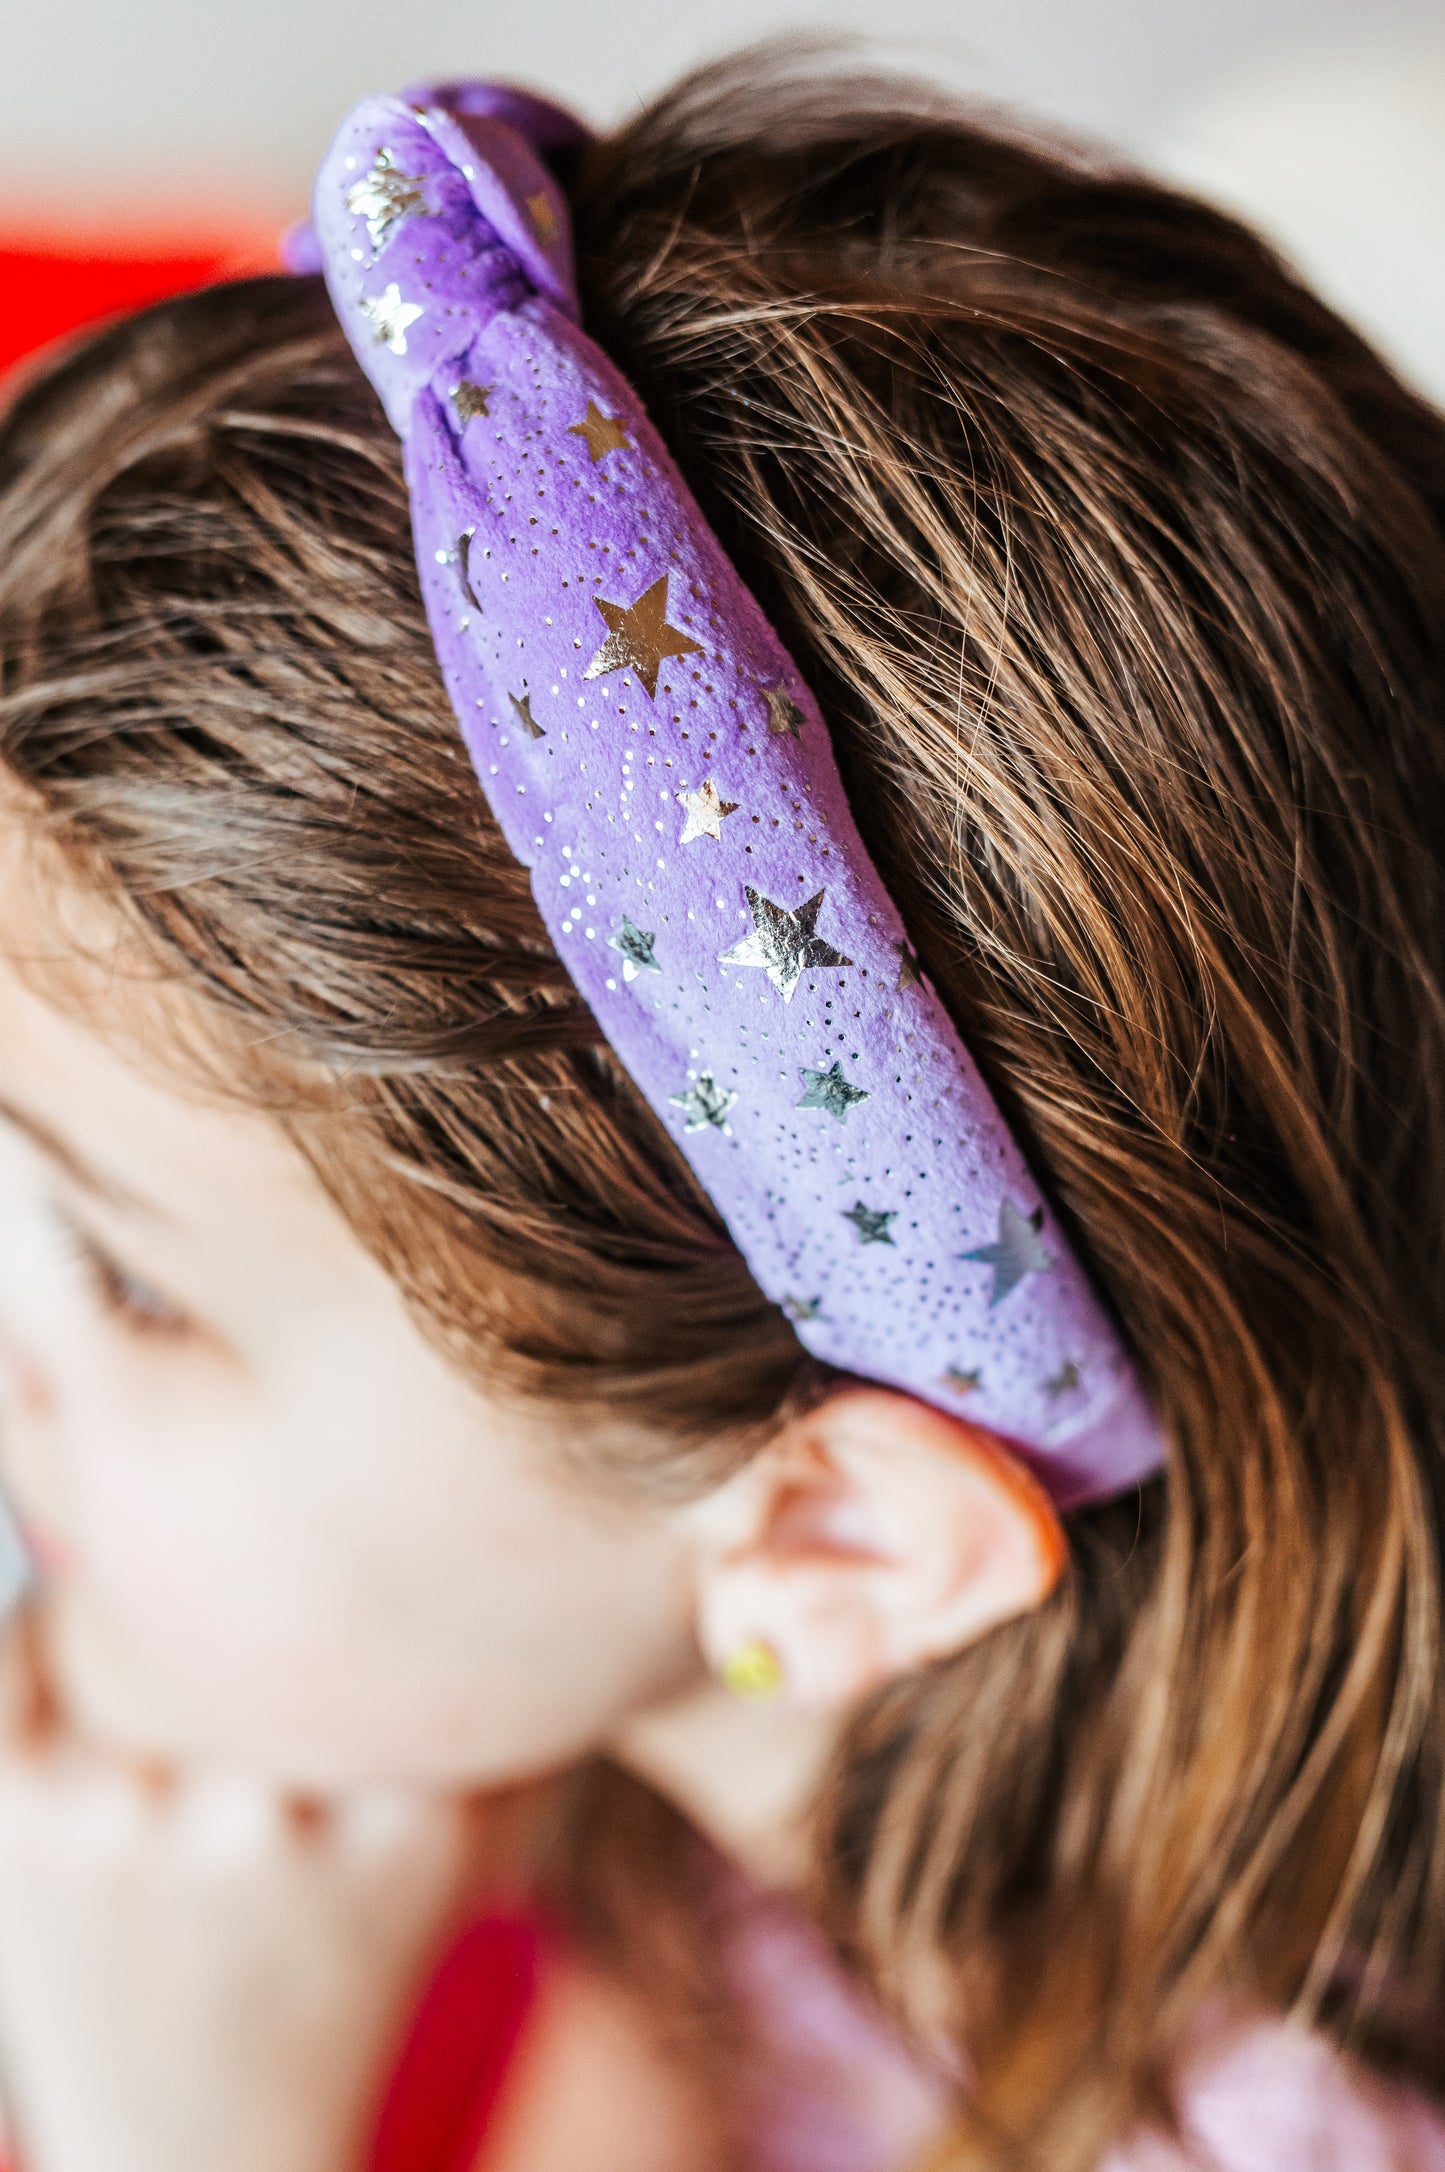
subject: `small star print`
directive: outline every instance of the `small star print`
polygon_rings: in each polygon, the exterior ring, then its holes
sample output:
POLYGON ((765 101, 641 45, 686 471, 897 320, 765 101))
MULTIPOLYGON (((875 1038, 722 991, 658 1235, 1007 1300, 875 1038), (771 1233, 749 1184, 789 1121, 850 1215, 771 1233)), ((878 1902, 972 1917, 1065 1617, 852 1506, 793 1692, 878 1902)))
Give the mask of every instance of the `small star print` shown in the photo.
POLYGON ((784 1299, 781 1309, 788 1320, 796 1325, 818 1320, 821 1316, 821 1307, 822 1301, 820 1297, 806 1299, 790 1296, 784 1299))
POLYGON ((422 177, 402 171, 391 149, 381 148, 368 174, 346 192, 347 210, 366 221, 374 257, 385 248, 395 227, 409 216, 435 216, 426 198, 422 177))
POLYGON ((658 673, 664 659, 702 652, 702 645, 666 621, 669 575, 663 574, 629 607, 597 597, 593 600, 609 629, 607 638, 582 675, 587 681, 618 670, 632 668, 650 699, 655 698, 658 673))
POLYGON ((596 465, 608 452, 630 448, 631 443, 619 418, 605 414, 590 397, 582 421, 569 425, 569 434, 577 434, 586 440, 591 464, 596 465))
POLYGON ((1007 1196, 1000 1207, 997 1239, 993 1242, 976 1248, 962 1255, 963 1259, 991 1265, 994 1271, 989 1303, 991 1309, 999 1304, 1028 1274, 1051 1271, 1054 1261, 1040 1239, 1044 1216, 1041 1206, 1025 1217, 1007 1196))
POLYGON ((423 306, 404 301, 398 284, 392 281, 380 296, 364 297, 359 304, 362 313, 373 324, 376 343, 388 347, 391 352, 399 356, 407 352, 407 331, 424 313, 423 306))
POLYGON ((621 954, 623 961, 622 969, 624 980, 630 983, 644 970, 659 974, 661 969, 654 955, 655 932, 641 930, 624 914, 621 927, 617 933, 607 938, 608 947, 621 954))
POLYGON ((470 571, 471 546, 475 535, 475 528, 468 528, 459 535, 452 556, 458 570, 458 582, 465 600, 475 610, 480 611, 480 605, 473 588, 470 571))
POLYGON ((670 1103, 683 1109, 687 1116, 685 1131, 690 1134, 710 1128, 729 1131, 727 1119, 739 1097, 737 1092, 718 1085, 711 1070, 701 1073, 696 1085, 670 1097, 670 1103))
POLYGON ((525 205, 535 232, 546 247, 550 248, 556 240, 557 232, 556 214, 550 197, 544 189, 525 197, 525 205))
POLYGON ((898 1217, 896 1211, 882 1211, 870 1209, 860 1199, 851 1210, 843 1211, 843 1218, 853 1223, 862 1244, 884 1243, 893 1246, 893 1240, 889 1232, 889 1224, 898 1217))
POLYGON ((769 731, 771 735, 800 737, 805 713, 780 685, 765 690, 765 697, 769 713, 769 731))
POLYGON ((979 1368, 966 1369, 950 1365, 945 1371, 942 1377, 943 1384, 957 1394, 966 1395, 977 1391, 982 1383, 982 1374, 979 1368))
POLYGON ((897 991, 901 991, 919 982, 921 976, 916 956, 906 942, 898 941, 893 946, 900 960, 896 984, 897 991))
POLYGON ((1045 1392, 1053 1399, 1078 1389, 1083 1382, 1079 1366, 1072 1360, 1065 1360, 1057 1373, 1044 1382, 1045 1392))
POLYGON ((508 699, 516 720, 527 733, 534 738, 540 738, 546 735, 545 730, 536 720, 531 709, 531 696, 529 691, 520 697, 509 693, 508 699))
POLYGON ((451 390, 449 395, 460 427, 464 428, 470 421, 479 417, 489 417, 489 399, 496 385, 484 385, 468 380, 460 380, 451 390))
POLYGON ((736 811, 739 803, 729 802, 720 798, 713 780, 708 777, 698 791, 679 791, 674 796, 686 811, 686 821, 678 841, 684 846, 705 835, 720 841, 722 820, 736 811))
POLYGON ((845 1078, 840 1061, 835 1061, 827 1072, 804 1068, 801 1073, 807 1090, 796 1105, 799 1109, 815 1109, 825 1111, 840 1123, 845 1123, 850 1109, 870 1098, 868 1091, 856 1086, 845 1078))
POLYGON ((719 956, 719 963, 763 969, 786 1002, 790 1002, 802 973, 815 969, 842 969, 853 961, 814 934, 814 928, 826 893, 824 889, 790 912, 751 887, 745 886, 745 896, 753 922, 753 932, 719 956))

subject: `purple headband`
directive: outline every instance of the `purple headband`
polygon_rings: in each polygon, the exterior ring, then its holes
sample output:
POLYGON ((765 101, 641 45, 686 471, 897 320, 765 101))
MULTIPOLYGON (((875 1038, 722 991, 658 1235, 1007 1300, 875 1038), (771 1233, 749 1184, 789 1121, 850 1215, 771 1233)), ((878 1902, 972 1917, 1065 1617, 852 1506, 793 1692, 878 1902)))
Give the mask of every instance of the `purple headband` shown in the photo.
POLYGON ((567 202, 540 154, 586 140, 579 125, 553 107, 496 86, 460 85, 365 101, 344 123, 317 177, 313 245, 341 322, 404 444, 417 555, 436 651, 476 772, 564 964, 610 1043, 722 1213, 756 1279, 817 1357, 983 1424, 1017 1446, 1062 1506, 1116 1493, 1160 1466, 1164 1442, 1129 1359, 946 1011, 928 984, 851 818, 822 716, 799 673, 721 549, 631 388, 579 326, 567 202))

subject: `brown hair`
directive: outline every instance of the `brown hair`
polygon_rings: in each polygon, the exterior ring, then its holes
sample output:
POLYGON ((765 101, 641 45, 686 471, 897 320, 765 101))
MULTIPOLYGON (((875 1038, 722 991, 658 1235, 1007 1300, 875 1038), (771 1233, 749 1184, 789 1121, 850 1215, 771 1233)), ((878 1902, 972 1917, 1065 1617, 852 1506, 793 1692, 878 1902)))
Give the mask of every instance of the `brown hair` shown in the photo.
MULTIPOLYGON (((1445 1931, 1439 1518, 1445 1334, 1445 427, 1247 231, 1198 204, 1085 157, 992 132, 928 92, 752 57, 686 82, 569 171, 588 325, 643 392, 698 495, 823 701, 861 826, 923 957, 1144 1358, 1175 1446, 1167 1482, 1071 1519, 1072 1572, 1041 1613, 879 1695, 853 1725, 819 1816, 819 1899, 841 1943, 910 2020, 957 2030, 975 2074, 956 2160, 1086 2172, 1106 2140, 1151 2104, 1206 1999, 1305 2005, 1371 2054, 1430 2078, 1445 1931)), ((313 284, 264 279, 169 304, 108 330, 25 392, 0 437, 0 752, 80 867, 124 901, 163 960, 251 1052, 247 1091, 276 1095, 280 1047, 338 1082, 284 1112, 365 1237, 459 1359, 585 1413, 609 1482, 705 1486, 816 1383, 569 986, 469 774, 434 665, 415 581, 397 451, 313 284)))

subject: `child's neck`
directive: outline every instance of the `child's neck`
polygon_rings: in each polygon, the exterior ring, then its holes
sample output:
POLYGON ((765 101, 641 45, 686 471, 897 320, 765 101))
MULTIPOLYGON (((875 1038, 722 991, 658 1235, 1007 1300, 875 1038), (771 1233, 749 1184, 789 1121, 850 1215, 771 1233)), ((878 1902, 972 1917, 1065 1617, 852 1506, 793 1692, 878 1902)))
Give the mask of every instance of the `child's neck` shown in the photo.
POLYGON ((724 1852, 765 1885, 788 1886, 798 1883, 806 1866, 808 1819, 841 1724, 837 1716, 777 1705, 748 1705, 710 1680, 632 1718, 609 1746, 617 1760, 673 1800, 724 1852))

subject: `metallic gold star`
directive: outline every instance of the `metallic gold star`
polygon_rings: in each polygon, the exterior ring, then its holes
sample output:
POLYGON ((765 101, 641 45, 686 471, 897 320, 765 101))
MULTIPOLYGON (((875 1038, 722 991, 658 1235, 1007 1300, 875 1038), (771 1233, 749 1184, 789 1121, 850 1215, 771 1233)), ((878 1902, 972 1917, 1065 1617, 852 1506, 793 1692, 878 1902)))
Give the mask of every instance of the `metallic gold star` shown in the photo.
POLYGON ((365 220, 374 256, 381 254, 396 226, 411 216, 435 216, 425 194, 423 177, 402 171, 391 149, 381 148, 368 174, 347 191, 346 202, 349 212, 365 220))
POLYGON ((780 685, 765 690, 765 697, 769 712, 769 731, 771 735, 800 737, 802 724, 805 720, 803 711, 780 685))
POLYGON ((1074 1360, 1065 1360, 1057 1373, 1044 1382, 1045 1392, 1053 1399, 1078 1389, 1082 1383, 1082 1373, 1074 1360))
POLYGON ((982 1374, 979 1368, 964 1369, 956 1366, 949 1366, 942 1375, 942 1383, 956 1393, 964 1395, 977 1391, 982 1383, 982 1374))
POLYGON ((359 304, 362 313, 373 323, 376 343, 387 346, 396 356, 407 353, 406 330, 424 314, 423 306, 405 301, 396 282, 391 282, 380 296, 364 297, 359 304))
POLYGON ((491 384, 485 385, 463 379, 451 388, 449 396, 454 408, 459 426, 463 428, 476 417, 489 417, 489 398, 496 388, 491 384))
POLYGON ((806 1299, 789 1296, 784 1299, 781 1308, 786 1318, 795 1325, 817 1320, 821 1317, 821 1297, 806 1299))
POLYGON ((899 957, 900 961, 896 983, 896 989, 900 992, 910 986, 918 983, 921 977, 916 956, 905 941, 897 941, 893 946, 899 957))
POLYGON ((683 846, 704 835, 720 841, 722 820, 737 810, 739 803, 729 802, 720 798, 713 779, 708 777, 698 791, 678 791, 673 797, 686 809, 686 821, 679 841, 683 846))
POLYGON ((587 681, 618 670, 632 669, 649 697, 655 699, 658 672, 664 659, 702 652, 702 645, 666 622, 669 575, 663 574, 630 606, 623 606, 598 597, 593 599, 609 630, 607 638, 582 675, 587 681))
POLYGON ((508 699, 516 720, 527 733, 534 738, 546 736, 545 729, 536 720, 532 713, 530 691, 519 696, 509 693, 508 699))
POLYGON ((577 434, 586 440, 591 463, 595 464, 611 451, 630 448, 631 442, 619 419, 606 414, 589 397, 584 419, 569 426, 568 434, 577 434))
POLYGON ((1041 1206, 1025 1217, 1006 1196, 1000 1207, 997 1240, 964 1253, 962 1259, 990 1264, 995 1272, 989 1300, 990 1309, 997 1306, 1028 1274, 1051 1271, 1054 1261, 1040 1239, 1044 1216, 1041 1206))
POLYGON ((801 1074, 807 1089, 796 1105, 799 1109, 816 1109, 825 1111, 841 1123, 845 1122, 851 1108, 869 1099, 869 1092, 854 1085, 845 1078, 840 1061, 835 1061, 827 1072, 803 1068, 801 1074))
POLYGON ((644 970, 660 974, 661 968, 654 955, 655 932, 641 930, 624 914, 621 926, 617 933, 607 938, 608 947, 621 954, 623 961, 622 969, 624 980, 630 983, 644 970))
POLYGON ((549 195, 545 190, 540 190, 524 198, 526 208, 535 232, 546 247, 550 248, 556 239, 557 233, 556 213, 549 195))
POLYGON ((684 1109, 687 1115, 685 1130, 689 1134, 711 1128, 729 1131, 727 1118, 739 1097, 737 1092, 718 1085, 712 1072, 708 1070, 701 1073, 696 1085, 668 1098, 670 1103, 684 1109))
POLYGON ((889 1233, 889 1225, 897 1216, 897 1211, 883 1211, 870 1209, 860 1200, 849 1210, 844 1211, 843 1218, 853 1223, 862 1244, 882 1243, 892 1246, 894 1241, 889 1233))
POLYGON ((719 963, 764 969, 785 1002, 789 1002, 804 971, 850 967, 852 960, 814 935, 814 928, 826 891, 820 888, 814 896, 790 912, 747 885, 744 893, 753 922, 753 932, 719 956, 719 963))

